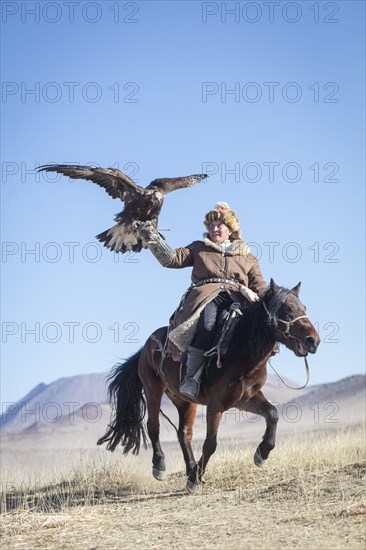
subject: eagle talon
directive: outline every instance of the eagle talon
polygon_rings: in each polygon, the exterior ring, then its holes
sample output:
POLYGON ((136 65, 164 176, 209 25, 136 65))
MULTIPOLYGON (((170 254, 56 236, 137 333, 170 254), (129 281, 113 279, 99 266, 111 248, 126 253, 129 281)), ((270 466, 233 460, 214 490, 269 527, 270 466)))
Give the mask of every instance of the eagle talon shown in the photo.
POLYGON ((139 238, 141 238, 145 243, 150 242, 155 240, 157 235, 161 235, 156 230, 156 229, 152 223, 152 222, 148 221, 147 222, 141 223, 138 228, 137 231, 139 238))

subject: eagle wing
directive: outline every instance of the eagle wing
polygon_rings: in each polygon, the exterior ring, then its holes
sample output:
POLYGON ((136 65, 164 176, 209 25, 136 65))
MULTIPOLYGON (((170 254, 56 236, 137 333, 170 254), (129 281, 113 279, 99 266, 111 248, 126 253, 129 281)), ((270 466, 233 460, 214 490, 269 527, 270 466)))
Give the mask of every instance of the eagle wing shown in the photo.
POLYGON ((191 187, 200 182, 209 176, 206 174, 196 174, 190 176, 171 178, 161 178, 153 180, 146 188, 147 189, 158 188, 164 194, 166 194, 176 190, 177 189, 191 187))
POLYGON ((38 172, 47 171, 60 173, 73 179, 83 179, 92 181, 105 189, 106 192, 114 199, 119 198, 122 202, 127 202, 139 195, 144 194, 145 189, 139 186, 130 178, 119 170, 112 168, 96 168, 87 166, 52 164, 38 167, 38 172))

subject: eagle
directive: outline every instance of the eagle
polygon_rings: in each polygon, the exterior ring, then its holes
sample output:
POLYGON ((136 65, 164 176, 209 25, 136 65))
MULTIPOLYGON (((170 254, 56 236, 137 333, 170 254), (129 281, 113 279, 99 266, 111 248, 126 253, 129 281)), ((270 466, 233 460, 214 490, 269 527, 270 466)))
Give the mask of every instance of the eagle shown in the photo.
POLYGON ((89 180, 104 188, 107 193, 114 199, 120 199, 125 205, 123 210, 115 216, 116 225, 99 234, 95 237, 112 251, 124 253, 129 251, 140 252, 144 245, 138 233, 139 227, 146 222, 151 222, 152 227, 157 229, 158 219, 166 194, 179 189, 193 186, 207 178, 207 174, 197 174, 183 177, 154 179, 146 188, 137 185, 129 176, 114 168, 102 168, 76 165, 49 164, 38 167, 37 172, 56 172, 74 179, 82 179, 89 180))

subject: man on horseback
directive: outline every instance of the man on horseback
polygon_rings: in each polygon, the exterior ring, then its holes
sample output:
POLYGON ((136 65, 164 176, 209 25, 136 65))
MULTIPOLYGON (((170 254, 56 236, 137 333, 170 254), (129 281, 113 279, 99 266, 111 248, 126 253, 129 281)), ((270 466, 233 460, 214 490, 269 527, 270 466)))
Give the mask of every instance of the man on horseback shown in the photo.
POLYGON ((192 399, 198 395, 200 386, 200 377, 205 360, 205 354, 216 342, 218 327, 222 327, 236 301, 243 307, 256 300, 266 290, 267 285, 263 278, 259 264, 246 243, 240 237, 240 225, 235 211, 231 210, 227 203, 222 202, 205 215, 204 224, 207 230, 203 237, 203 241, 195 241, 185 247, 172 249, 148 221, 140 229, 139 233, 145 244, 163 267, 176 268, 193 267, 190 286, 170 320, 167 351, 172 353, 173 358, 177 358, 187 351, 187 366, 185 378, 179 389, 180 393, 192 399))

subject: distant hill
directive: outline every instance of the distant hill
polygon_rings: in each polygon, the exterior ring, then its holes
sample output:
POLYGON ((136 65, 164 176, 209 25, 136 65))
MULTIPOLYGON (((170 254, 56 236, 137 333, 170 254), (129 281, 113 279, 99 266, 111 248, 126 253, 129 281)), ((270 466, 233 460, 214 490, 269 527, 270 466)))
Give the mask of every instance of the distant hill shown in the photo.
MULTIPOLYGON (((39 384, 15 404, 10 407, 0 418, 0 428, 5 432, 38 431, 69 427, 75 430, 84 420, 84 425, 88 428, 103 416, 102 420, 105 425, 109 419, 110 408, 107 404, 107 385, 105 373, 96 373, 62 378, 50 384, 39 384)), ((289 389, 274 374, 269 374, 267 382, 263 390, 267 398, 277 406, 293 402, 303 409, 311 409, 312 404, 336 402, 349 407, 349 411, 356 407, 358 416, 365 401, 365 375, 357 375, 346 378, 337 382, 308 387, 298 391, 289 389)), ((175 414, 175 408, 165 396, 162 409, 174 418, 175 414)), ((202 406, 198 412, 198 417, 204 417, 204 410, 202 406)), ((296 386, 296 383, 286 380, 291 385, 296 386)))
MULTIPOLYGON (((288 402, 280 407, 281 414, 287 406, 288 410, 292 403, 293 409, 297 408, 301 413, 302 421, 306 417, 315 424, 323 424, 323 427, 328 427, 332 424, 342 423, 352 424, 360 422, 365 422, 366 404, 366 375, 354 375, 332 383, 327 383, 311 387, 307 393, 294 397, 288 402)), ((293 415, 296 411, 292 411, 293 415)))
POLYGON ((304 395, 299 396, 296 400, 299 404, 304 404, 311 401, 326 402, 337 401, 351 398, 356 401, 358 396, 365 394, 366 386, 366 375, 354 375, 340 380, 336 382, 326 383, 309 387, 309 391, 304 395))
POLYGON ((89 403, 101 404, 107 402, 106 373, 96 373, 62 378, 47 385, 42 383, 37 386, 15 404, 11 405, 0 417, 0 428, 8 430, 17 431, 28 429, 32 426, 47 424, 56 424, 65 416, 69 416, 89 403))

